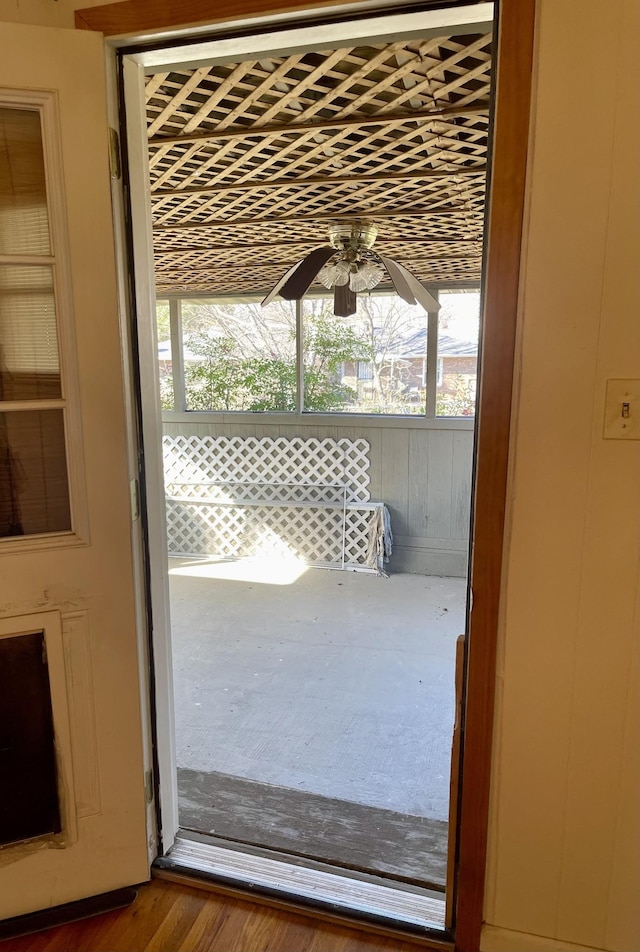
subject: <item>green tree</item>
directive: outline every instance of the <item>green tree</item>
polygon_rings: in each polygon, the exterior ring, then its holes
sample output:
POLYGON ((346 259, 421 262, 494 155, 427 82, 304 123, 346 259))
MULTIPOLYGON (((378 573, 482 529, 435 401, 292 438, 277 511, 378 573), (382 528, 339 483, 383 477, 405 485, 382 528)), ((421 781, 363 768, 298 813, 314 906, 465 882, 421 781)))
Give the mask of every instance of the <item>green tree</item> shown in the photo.
POLYGON ((312 311, 305 319, 304 334, 304 378, 305 408, 314 411, 331 411, 356 402, 357 394, 355 390, 341 382, 341 367, 343 363, 354 363, 358 361, 374 361, 374 350, 370 341, 332 313, 332 303, 325 300, 321 309, 312 311))
MULTIPOLYGON (((185 362, 185 383, 188 409, 199 410, 292 411, 296 409, 297 376, 295 350, 295 326, 280 331, 279 335, 261 333, 264 326, 256 321, 239 334, 236 321, 228 329, 218 317, 215 336, 201 325, 188 339, 188 350, 199 359, 185 362)), ((305 409, 319 411, 339 410, 356 401, 356 391, 341 383, 340 369, 344 362, 374 359, 371 345, 340 319, 333 316, 328 304, 305 321, 304 361, 305 409)), ((245 309, 247 320, 252 316, 250 306, 245 309)))
POLYGON ((436 415, 456 417, 463 416, 474 416, 475 412, 475 394, 469 388, 469 384, 463 375, 456 375, 453 385, 453 393, 438 393, 436 397, 436 415))
POLYGON ((243 361, 244 386, 248 396, 249 405, 243 408, 256 412, 273 411, 291 411, 296 409, 296 395, 297 379, 295 359, 278 357, 270 358, 253 358, 243 361))
POLYGON ((246 361, 236 358, 234 341, 227 337, 210 337, 205 334, 198 334, 189 342, 190 350, 200 358, 197 362, 191 362, 185 366, 185 386, 187 394, 187 406, 193 410, 234 410, 249 409, 245 404, 248 399, 246 383, 246 361))
POLYGON ((158 301, 156 304, 156 313, 157 335, 158 341, 162 342, 170 338, 170 312, 169 303, 165 301, 158 301))
MULTIPOLYGON (((174 409, 173 386, 171 365, 164 361, 159 364, 159 379, 161 404, 162 408, 170 410, 174 409)), ((156 317, 157 339, 158 343, 163 343, 170 339, 170 321, 169 306, 168 302, 158 301, 156 305, 156 317)))

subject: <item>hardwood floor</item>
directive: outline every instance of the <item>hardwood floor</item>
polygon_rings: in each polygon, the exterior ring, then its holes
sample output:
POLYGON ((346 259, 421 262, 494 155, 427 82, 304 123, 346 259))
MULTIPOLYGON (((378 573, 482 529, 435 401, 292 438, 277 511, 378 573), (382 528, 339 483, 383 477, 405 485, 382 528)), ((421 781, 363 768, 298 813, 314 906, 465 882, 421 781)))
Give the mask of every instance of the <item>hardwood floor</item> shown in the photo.
POLYGON ((136 901, 129 907, 36 934, 0 942, 0 952, 415 952, 417 944, 379 936, 317 920, 292 912, 221 895, 155 878, 151 883, 140 887, 136 901))

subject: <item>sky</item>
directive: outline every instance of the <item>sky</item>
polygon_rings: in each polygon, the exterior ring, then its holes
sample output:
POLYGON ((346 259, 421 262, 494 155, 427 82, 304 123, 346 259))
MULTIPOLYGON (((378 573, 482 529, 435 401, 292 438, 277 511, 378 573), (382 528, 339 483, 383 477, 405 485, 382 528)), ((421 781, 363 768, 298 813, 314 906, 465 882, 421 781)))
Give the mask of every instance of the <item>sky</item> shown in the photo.
POLYGON ((441 314, 445 309, 447 325, 444 332, 449 336, 461 340, 473 341, 478 340, 480 296, 479 292, 440 292, 441 314))

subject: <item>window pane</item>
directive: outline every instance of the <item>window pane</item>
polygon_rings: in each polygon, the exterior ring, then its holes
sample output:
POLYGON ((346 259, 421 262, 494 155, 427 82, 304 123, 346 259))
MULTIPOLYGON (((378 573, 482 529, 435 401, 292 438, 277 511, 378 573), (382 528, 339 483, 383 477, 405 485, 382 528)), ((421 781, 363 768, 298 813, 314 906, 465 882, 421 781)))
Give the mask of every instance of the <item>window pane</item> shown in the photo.
POLYGON ((0 400, 22 400, 56 398, 61 397, 61 389, 52 268, 41 266, 0 266, 0 400))
POLYGON ((439 298, 441 306, 438 322, 438 376, 436 396, 436 415, 441 416, 471 416, 475 414, 480 305, 480 294, 475 292, 441 292, 439 298))
POLYGON ((224 304, 211 301, 185 300, 182 304, 183 353, 187 410, 242 411, 294 411, 296 407, 296 332, 295 303, 277 300, 264 309, 259 303, 224 304))
POLYGON ((305 411, 355 412, 390 414, 425 414, 424 363, 426 350, 427 316, 421 307, 408 305, 396 296, 360 294, 357 314, 345 319, 333 316, 333 298, 308 299, 304 301, 305 411))
POLYGON ((0 107, 0 254, 15 254, 44 255, 50 254, 49 228, 46 199, 46 184, 39 111, 0 107))
POLYGON ((170 323, 169 303, 165 301, 158 301, 156 305, 156 314, 158 349, 158 369, 161 405, 162 409, 169 410, 174 410, 174 396, 172 370, 171 336, 170 323))
POLYGON ((63 411, 59 410, 0 412, 0 536, 4 537, 66 531, 71 529, 71 523, 65 445, 63 411))

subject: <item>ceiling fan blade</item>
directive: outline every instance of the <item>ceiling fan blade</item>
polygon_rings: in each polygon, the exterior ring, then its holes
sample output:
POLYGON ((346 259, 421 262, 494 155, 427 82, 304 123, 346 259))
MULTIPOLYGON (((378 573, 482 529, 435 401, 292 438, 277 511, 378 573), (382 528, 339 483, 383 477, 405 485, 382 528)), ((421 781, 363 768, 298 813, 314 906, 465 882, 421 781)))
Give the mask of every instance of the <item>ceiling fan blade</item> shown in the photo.
POLYGON ((352 291, 348 284, 343 285, 336 285, 334 288, 334 307, 333 312, 335 316, 347 317, 356 313, 357 309, 357 297, 356 293, 352 291))
POLYGON ((266 306, 272 302, 278 295, 281 289, 286 282, 301 265, 304 262, 297 262, 292 266, 286 272, 262 301, 261 306, 266 306))
POLYGON ((408 269, 392 259, 378 255, 389 274, 399 296, 409 304, 419 303, 428 313, 437 313, 441 307, 439 303, 408 269))
POLYGON ((279 292, 281 296, 287 300, 298 300, 302 298, 323 266, 336 253, 336 249, 328 246, 323 246, 312 251, 301 261, 299 265, 280 288, 279 292))
POLYGON ((396 262, 397 267, 400 269, 408 284, 417 302, 422 305, 425 311, 435 313, 439 311, 441 306, 439 302, 423 285, 407 268, 396 262))
POLYGON ((378 257, 386 269, 399 296, 409 304, 414 305, 417 303, 406 280, 401 271, 399 266, 394 260, 378 254, 378 257))

